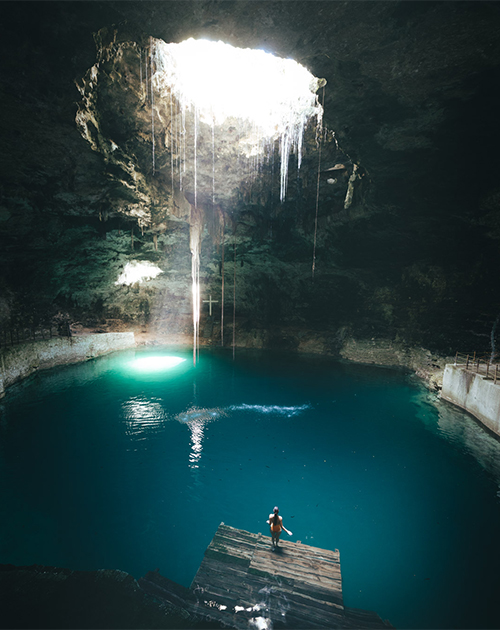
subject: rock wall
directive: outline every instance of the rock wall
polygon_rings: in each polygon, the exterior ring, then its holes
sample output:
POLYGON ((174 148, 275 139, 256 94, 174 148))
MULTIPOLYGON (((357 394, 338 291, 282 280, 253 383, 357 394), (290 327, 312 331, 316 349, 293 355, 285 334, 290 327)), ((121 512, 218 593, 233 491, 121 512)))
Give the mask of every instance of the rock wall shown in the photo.
POLYGON ((111 352, 128 348, 135 346, 135 337, 133 332, 121 332, 117 333, 95 334, 76 336, 68 338, 54 338, 47 340, 24 343, 0 351, 0 397, 4 396, 7 387, 39 370, 83 361, 111 352))
POLYGON ((389 339, 356 339, 352 337, 345 339, 340 350, 340 355, 343 359, 359 363, 377 365, 377 366, 405 368, 412 371, 426 383, 430 389, 440 390, 443 384, 444 365, 452 359, 446 358, 421 347, 414 347, 389 339))
POLYGON ((471 372, 453 365, 447 365, 444 374, 441 398, 462 408, 473 415, 495 434, 500 436, 500 385, 495 383, 491 380, 486 380, 483 375, 471 372))
MULTIPOLYGON (((68 569, 36 565, 26 566, 0 565, 0 587, 2 591, 2 620, 1 627, 6 628, 146 628, 176 629, 201 627, 177 605, 164 600, 160 602, 142 589, 138 582, 131 575, 119 570, 76 571, 68 569)), ((181 585, 174 585, 180 593, 188 592, 181 585)))
POLYGON ((261 329, 287 325, 332 334, 343 326, 358 338, 398 336, 408 344, 443 353, 486 351, 500 307, 494 287, 500 233, 497 210, 500 193, 496 153, 500 141, 495 88, 500 79, 499 3, 453 2, 244 2, 155 2, 103 2, 32 4, 3 3, 0 43, 3 53, 0 71, 2 138, 0 149, 0 327, 5 331, 74 322, 101 327, 105 320, 170 327, 189 307, 191 298, 189 233, 192 197, 194 136, 189 124, 186 196, 180 193, 174 164, 181 159, 169 133, 179 116, 145 86, 146 56, 152 37, 175 43, 192 36, 268 50, 303 63, 315 76, 326 78, 324 128, 319 176, 319 148, 311 125, 299 174, 293 158, 286 200, 280 201, 278 168, 251 169, 245 182, 236 179, 241 165, 234 159, 239 132, 231 125, 197 137, 197 205, 206 209, 206 233, 202 238, 200 284, 204 300, 210 295, 221 304, 221 281, 225 272, 225 306, 231 318, 234 279, 237 315, 257 323, 261 329), (127 263, 137 260, 154 263, 164 273, 142 285, 124 286, 114 284, 127 263), (468 129, 466 160, 457 129, 468 129), (472 265, 464 250, 481 252, 472 265), (221 239, 221 211, 226 234, 221 239))

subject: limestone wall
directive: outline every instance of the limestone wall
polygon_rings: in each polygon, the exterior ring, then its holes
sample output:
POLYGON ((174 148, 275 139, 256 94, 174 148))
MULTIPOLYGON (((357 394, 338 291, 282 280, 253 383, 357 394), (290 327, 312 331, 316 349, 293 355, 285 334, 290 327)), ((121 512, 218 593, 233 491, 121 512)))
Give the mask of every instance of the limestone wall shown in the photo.
POLYGON ((500 383, 496 384, 491 380, 487 380, 481 375, 457 367, 453 365, 447 365, 444 373, 441 397, 446 400, 464 409, 473 415, 492 431, 500 436, 500 383))
POLYGON ((40 369, 45 369, 61 365, 84 361, 111 352, 128 348, 135 346, 135 337, 133 332, 121 332, 117 333, 91 334, 66 338, 55 338, 33 342, 24 343, 0 350, 0 398, 4 395, 7 387, 40 369))
POLYGON ((345 360, 365 364, 380 366, 405 368, 413 372, 424 381, 430 389, 441 390, 445 364, 451 357, 447 359, 421 347, 411 347, 389 339, 357 339, 348 337, 343 340, 339 355, 345 360))

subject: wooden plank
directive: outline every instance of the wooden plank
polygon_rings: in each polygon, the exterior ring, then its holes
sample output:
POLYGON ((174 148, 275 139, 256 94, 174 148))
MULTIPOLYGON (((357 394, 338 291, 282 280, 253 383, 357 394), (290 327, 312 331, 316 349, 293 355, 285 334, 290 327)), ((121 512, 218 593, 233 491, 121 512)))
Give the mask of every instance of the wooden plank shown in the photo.
POLYGON ((338 550, 327 550, 282 540, 276 552, 271 552, 271 538, 230 527, 221 523, 208 548, 190 588, 197 601, 188 603, 189 613, 236 628, 247 628, 251 617, 261 617, 290 628, 390 628, 375 613, 350 609, 347 615, 343 603, 341 570, 338 550))
POLYGON ((323 589, 328 589, 335 592, 337 600, 342 604, 340 565, 338 561, 338 554, 321 554, 316 552, 303 554, 295 549, 292 543, 282 544, 282 548, 270 554, 269 549, 257 545, 248 571, 262 575, 279 576, 289 584, 291 579, 295 585, 301 584, 323 589), (324 562, 324 557, 330 555, 329 562, 324 562))
POLYGON ((235 562, 243 565, 248 564, 252 556, 258 535, 252 534, 243 530, 239 530, 228 527, 221 523, 218 529, 205 553, 205 557, 214 558, 231 563, 235 562))
POLYGON ((327 572, 316 563, 293 560, 289 560, 284 556, 280 555, 268 559, 267 554, 262 555, 256 551, 249 565, 249 568, 273 574, 278 574, 283 575, 290 574, 296 580, 307 582, 312 584, 325 585, 331 584, 333 588, 339 588, 341 581, 340 570, 331 570, 327 572))

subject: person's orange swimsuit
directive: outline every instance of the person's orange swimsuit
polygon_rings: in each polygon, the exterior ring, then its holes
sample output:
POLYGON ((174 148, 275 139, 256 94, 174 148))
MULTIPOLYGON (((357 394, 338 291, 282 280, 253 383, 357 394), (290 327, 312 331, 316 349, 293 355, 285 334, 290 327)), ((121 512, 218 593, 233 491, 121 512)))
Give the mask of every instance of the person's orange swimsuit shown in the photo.
POLYGON ((271 532, 276 533, 280 533, 282 530, 282 518, 280 515, 278 518, 278 523, 274 525, 274 519, 271 520, 270 526, 271 532))

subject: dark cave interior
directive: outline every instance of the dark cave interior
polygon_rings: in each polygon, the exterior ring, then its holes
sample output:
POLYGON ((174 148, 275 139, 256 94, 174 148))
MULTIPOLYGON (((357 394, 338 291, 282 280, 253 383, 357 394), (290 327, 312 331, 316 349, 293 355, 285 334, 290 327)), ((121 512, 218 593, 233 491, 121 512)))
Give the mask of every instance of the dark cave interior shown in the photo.
MULTIPOLYGON (((237 47, 262 49, 304 65, 315 77, 326 79, 320 163, 316 126, 307 127, 302 167, 290 158, 287 196, 280 201, 277 169, 268 164, 251 177, 242 176, 235 162, 240 137, 232 126, 218 129, 219 154, 213 165, 218 199, 212 200, 212 179, 200 176, 196 203, 203 215, 200 260, 201 299, 216 299, 214 332, 204 345, 222 345, 221 314, 225 322, 224 345, 319 352, 338 358, 348 340, 424 349, 438 358, 469 352, 495 352, 500 308, 496 271, 500 241, 500 188, 498 150, 500 142, 500 3, 493 1, 307 1, 282 0, 64 1, 2 2, 0 88, 0 344, 7 345, 19 331, 35 337, 39 330, 108 332, 132 330, 143 344, 192 343, 190 230, 194 220, 193 175, 189 167, 183 192, 172 186, 169 172, 173 153, 168 138, 173 123, 166 104, 153 107, 139 80, 138 57, 148 54, 151 37, 175 44, 189 38, 219 40, 237 47), (164 272, 148 282, 118 287, 115 280, 130 261, 151 262, 164 272), (154 142, 157 168, 153 173, 151 155, 154 142), (225 309, 220 309, 225 272, 225 309), (156 138, 151 131, 151 117, 156 123, 156 138)), ((199 136, 198 159, 209 171, 213 155, 209 137, 199 136)), ((143 605, 133 583, 124 581, 132 610, 143 605)), ((74 573, 68 602, 78 600, 79 583, 91 578, 74 573)), ((126 612, 103 622, 125 627, 133 617, 126 612)), ((150 627, 164 627, 165 619, 151 611, 150 627)), ((115 578, 110 574, 109 597, 114 598, 115 578)), ((201 326, 207 321, 208 309, 202 306, 201 326)))
MULTIPOLYGON (((491 332, 500 308, 495 292, 495 260, 499 235, 496 202, 498 198, 496 149, 500 132, 496 106, 500 53, 496 30, 500 16, 495 2, 407 2, 289 2, 56 2, 4 3, 2 80, 1 325, 4 330, 64 320, 102 329, 109 319, 128 327, 139 323, 155 331, 168 329, 161 303, 177 304, 179 313, 189 310, 189 211, 190 191, 175 205, 166 167, 151 175, 151 143, 134 101, 115 78, 124 69, 112 57, 103 65, 93 106, 103 147, 110 137, 123 148, 123 161, 84 140, 74 121, 82 99, 76 87, 96 61, 94 35, 100 31, 98 46, 146 45, 150 35, 174 43, 190 36, 220 39, 240 47, 260 47, 304 64, 315 76, 326 78, 324 124, 331 137, 323 145, 315 274, 311 281, 318 152, 311 129, 301 170, 297 174, 292 160, 287 198, 281 203, 266 172, 251 185, 241 182, 236 194, 222 173, 217 183, 225 229, 227 275, 230 282, 233 235, 237 242, 237 326, 240 331, 265 330, 267 343, 296 348, 295 331, 306 329, 332 338, 331 353, 337 350, 341 337, 397 339, 408 345, 422 345, 440 354, 489 349, 491 332), (126 262, 132 259, 152 261, 167 272, 146 287, 116 288, 113 283, 126 262), (133 191, 122 165, 131 159, 141 182, 133 191), (344 208, 347 182, 357 165, 351 206, 344 208), (328 169, 340 163, 346 165, 333 186, 327 185, 328 169)), ((220 295, 220 249, 205 229, 202 245, 201 275, 203 295, 220 295)), ((158 162, 169 163, 169 152, 157 142, 158 162)), ((200 184, 200 199, 210 196, 200 184)), ((226 303, 229 314, 232 298, 228 292, 226 303)))

